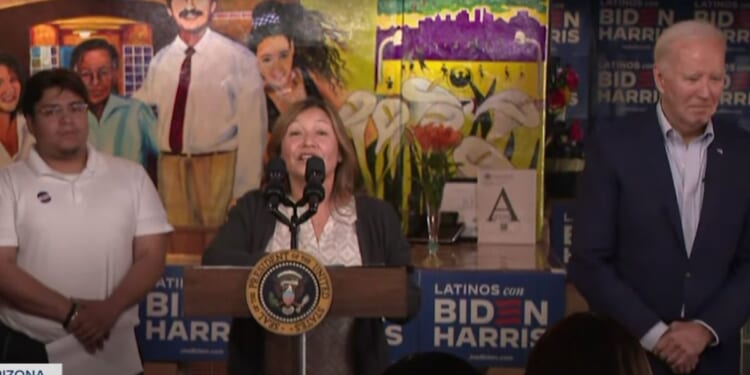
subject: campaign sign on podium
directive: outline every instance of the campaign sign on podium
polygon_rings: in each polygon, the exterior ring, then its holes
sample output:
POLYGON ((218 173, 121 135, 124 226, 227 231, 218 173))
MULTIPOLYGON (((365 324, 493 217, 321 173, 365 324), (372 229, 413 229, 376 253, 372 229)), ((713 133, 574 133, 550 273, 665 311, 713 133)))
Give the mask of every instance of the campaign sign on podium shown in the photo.
MULTIPOLYGON (((414 352, 436 350, 450 352, 468 360, 477 367, 523 367, 529 352, 536 341, 547 329, 564 315, 564 275, 541 271, 476 271, 419 269, 415 271, 421 287, 422 304, 418 315, 406 325, 386 324, 385 332, 390 350, 392 362, 414 352)), ((226 345, 230 322, 229 318, 193 319, 183 318, 182 301, 182 266, 167 266, 164 276, 140 307, 141 323, 136 330, 144 361, 226 361, 226 345)), ((235 313, 244 310, 244 315, 250 315, 242 294, 247 276, 247 271, 227 269, 228 274, 222 278, 237 284, 237 297, 229 310, 235 313)), ((335 269, 334 280, 350 278, 339 273, 359 273, 354 269, 335 269)), ((339 292, 339 298, 350 299, 357 296, 346 297, 339 292)))
POLYGON ((224 361, 227 354, 226 349, 230 328, 231 318, 212 317, 203 319, 199 318, 184 318, 183 313, 183 266, 169 265, 165 267, 164 274, 139 306, 140 323, 136 328, 136 335, 144 362, 145 361, 224 361))

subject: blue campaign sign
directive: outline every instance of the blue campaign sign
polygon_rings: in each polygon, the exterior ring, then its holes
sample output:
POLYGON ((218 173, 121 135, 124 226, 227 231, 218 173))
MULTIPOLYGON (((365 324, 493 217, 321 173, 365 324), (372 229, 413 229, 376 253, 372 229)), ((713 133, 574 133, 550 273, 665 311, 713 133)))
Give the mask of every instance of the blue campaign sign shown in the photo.
MULTIPOLYGON (((747 54, 750 49, 747 42, 750 38, 750 4, 746 1, 720 1, 716 2, 700 1, 692 2, 692 12, 689 13, 689 17, 704 20, 713 24, 722 30, 727 42, 727 49, 730 54, 747 54)), ((731 64, 732 60, 727 58, 727 63, 731 64)))
POLYGON ((550 227, 550 263, 556 266, 558 265, 562 266, 567 265, 570 255, 570 247, 572 243, 573 219, 573 201, 555 201, 551 202, 550 227))
MULTIPOLYGON (((422 351, 445 351, 461 356, 479 367, 524 367, 529 349, 550 325, 562 318, 564 311, 564 275, 545 272, 516 272, 437 270, 418 270, 422 295, 422 306, 416 318, 405 325, 387 323, 385 330, 392 363, 411 353, 422 351)), ((163 276, 139 307, 141 323, 135 330, 144 360, 185 362, 196 361, 226 361, 226 349, 231 319, 184 319, 182 309, 182 282, 183 268, 179 266, 167 266, 163 276)))
POLYGON ((592 62, 592 50, 593 42, 591 38, 592 22, 592 7, 590 2, 577 0, 556 0, 549 3, 550 40, 550 61, 557 60, 560 67, 567 67, 573 71, 578 78, 578 89, 571 91, 571 98, 566 110, 566 119, 587 119, 589 114, 590 66, 592 62))
POLYGON ((183 266, 167 266, 162 277, 143 302, 139 306, 140 323, 136 328, 136 334, 144 361, 222 361, 226 359, 226 345, 228 341, 231 319, 183 319, 182 299, 183 293, 183 266))
POLYGON ((587 56, 591 54, 591 45, 592 41, 591 37, 592 19, 592 5, 590 1, 570 0, 552 0, 549 4, 550 46, 550 54, 554 56, 568 56, 572 55, 587 56))
POLYGON ((724 116, 723 120, 732 123, 736 122, 745 129, 750 129, 750 45, 748 41, 750 37, 750 2, 730 2, 694 2, 692 16, 698 19, 702 19, 712 23, 722 30, 727 42, 726 70, 724 91, 721 96, 717 114, 724 116))
POLYGON ((524 367, 530 350, 547 328, 564 316, 564 275, 546 272, 450 271, 420 270, 422 293, 422 308, 418 317, 420 328, 419 338, 421 351, 443 351, 462 357, 478 367, 524 367))
POLYGON ((591 106, 597 120, 593 126, 607 126, 614 118, 626 116, 633 113, 641 113, 651 109, 658 101, 658 91, 653 80, 653 48, 658 37, 663 30, 678 21, 688 18, 692 3, 679 0, 668 0, 636 2, 630 1, 610 1, 600 0, 597 5, 598 11, 595 20, 597 61, 595 66, 596 70, 596 100, 591 106))

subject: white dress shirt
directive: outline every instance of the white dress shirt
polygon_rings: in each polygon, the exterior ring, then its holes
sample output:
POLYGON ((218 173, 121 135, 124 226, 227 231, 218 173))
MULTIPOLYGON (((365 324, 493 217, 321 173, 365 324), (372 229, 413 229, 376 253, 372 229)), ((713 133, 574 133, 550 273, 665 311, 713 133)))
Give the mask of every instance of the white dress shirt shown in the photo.
MULTIPOLYGON (((249 190, 259 186, 262 170, 262 160, 265 147, 267 120, 264 90, 254 54, 242 45, 208 28, 200 41, 193 47, 195 51, 191 60, 191 76, 185 110, 183 134, 183 154, 196 154, 237 150, 233 196, 237 198, 249 190)), ((161 49, 151 61, 146 78, 134 97, 156 108, 158 119, 157 140, 160 151, 170 152, 169 134, 175 96, 179 81, 180 70, 188 47, 178 35, 173 42, 161 49)))
MULTIPOLYGON (((657 106, 657 116, 660 127, 665 140, 665 146, 680 214, 686 254, 690 257, 698 226, 702 204, 704 191, 703 180, 705 175, 707 150, 714 138, 713 123, 709 122, 703 134, 686 144, 683 138, 669 123, 659 102, 657 106)), ((641 337, 640 344, 646 349, 652 352, 661 337, 669 328, 664 322, 660 321, 641 337)), ((719 337, 712 327, 700 320, 693 320, 709 330, 712 334, 714 339, 711 345, 718 345, 719 337)), ((680 315, 684 316, 684 304, 680 315)))

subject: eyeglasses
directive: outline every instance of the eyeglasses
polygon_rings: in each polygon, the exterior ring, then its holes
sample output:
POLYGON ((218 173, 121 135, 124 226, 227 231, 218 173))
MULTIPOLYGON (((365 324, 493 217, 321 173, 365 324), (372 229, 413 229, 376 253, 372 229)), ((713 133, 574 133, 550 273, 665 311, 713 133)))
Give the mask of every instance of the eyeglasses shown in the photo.
POLYGON ((113 70, 110 68, 102 68, 95 71, 85 70, 78 72, 80 77, 84 82, 89 83, 92 81, 95 76, 100 81, 111 78, 113 74, 113 70))
MULTIPOLYGON (((54 118, 58 119, 62 117, 66 110, 64 106, 56 105, 50 105, 38 109, 37 114, 44 118, 54 118)), ((88 107, 87 103, 81 102, 70 103, 67 107, 67 112, 72 115, 79 115, 85 113, 88 107)))

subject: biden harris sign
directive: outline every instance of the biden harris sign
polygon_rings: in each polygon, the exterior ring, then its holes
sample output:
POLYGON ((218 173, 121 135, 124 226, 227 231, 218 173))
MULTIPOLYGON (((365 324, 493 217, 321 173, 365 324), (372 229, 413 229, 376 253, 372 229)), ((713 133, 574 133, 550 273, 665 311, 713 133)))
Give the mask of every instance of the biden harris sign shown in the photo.
POLYGON ((546 272, 446 271, 420 270, 420 282, 422 290, 422 307, 419 317, 419 351, 446 351, 464 358, 479 367, 524 367, 529 351, 549 326, 564 316, 564 275, 546 272))
POLYGON ((226 357, 226 345, 228 340, 231 318, 215 319, 184 318, 182 306, 183 286, 183 266, 167 266, 163 275, 139 307, 140 323, 135 330, 144 361, 223 361, 226 357))
MULTIPOLYGON (((422 294, 422 305, 416 318, 405 325, 387 323, 385 330, 392 362, 417 351, 444 351, 463 357, 478 367, 523 367, 530 350, 547 328, 564 316, 564 275, 541 271, 474 271, 421 269, 416 272, 422 294)), ((183 294, 182 281, 183 268, 179 266, 167 266, 163 276, 141 304, 140 309, 141 322, 136 331, 144 361, 225 361, 230 324, 230 319, 185 319, 183 315, 181 299, 183 294)))

